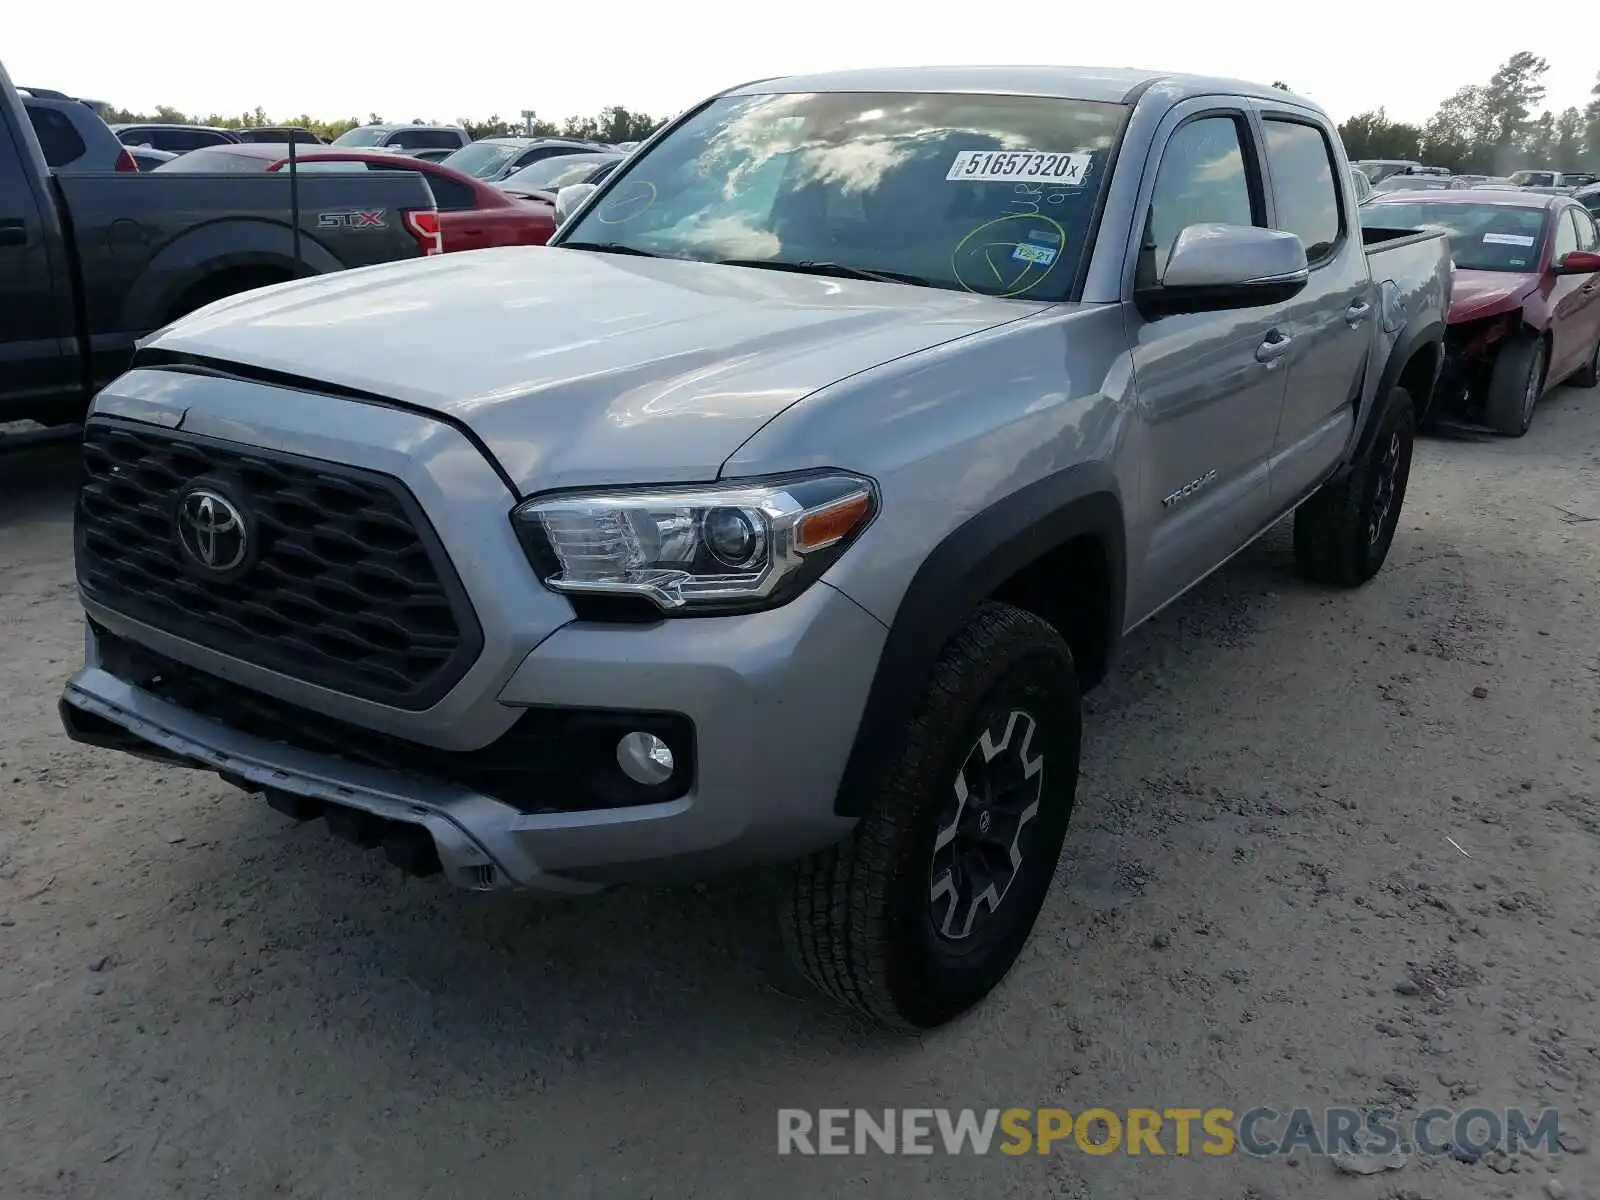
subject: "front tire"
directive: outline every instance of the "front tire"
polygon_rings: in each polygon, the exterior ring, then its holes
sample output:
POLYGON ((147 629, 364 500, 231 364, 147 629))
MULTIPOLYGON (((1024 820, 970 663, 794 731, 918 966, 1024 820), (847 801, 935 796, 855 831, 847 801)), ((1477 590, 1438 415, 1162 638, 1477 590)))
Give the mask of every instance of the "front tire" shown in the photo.
POLYGON ((1485 421, 1490 427, 1507 436, 1518 437, 1525 435, 1531 424, 1535 407, 1543 391, 1546 363, 1546 343, 1542 338, 1522 336, 1504 346, 1495 360, 1485 402, 1485 421))
POLYGON ((1003 979, 1021 952, 1052 883, 1075 798, 1081 730, 1078 682, 1070 650, 1055 628, 1021 608, 985 602, 945 646, 905 732, 899 754, 849 839, 796 865, 783 923, 786 944, 802 972, 829 996, 883 1025, 908 1031, 937 1027, 973 1007, 1003 979))
POLYGON ((1407 489, 1415 439, 1415 407, 1409 392, 1397 387, 1390 392, 1374 438, 1363 457, 1348 474, 1325 485, 1294 513, 1294 551, 1303 574, 1320 583, 1345 588, 1362 585, 1378 573, 1392 544, 1407 489))

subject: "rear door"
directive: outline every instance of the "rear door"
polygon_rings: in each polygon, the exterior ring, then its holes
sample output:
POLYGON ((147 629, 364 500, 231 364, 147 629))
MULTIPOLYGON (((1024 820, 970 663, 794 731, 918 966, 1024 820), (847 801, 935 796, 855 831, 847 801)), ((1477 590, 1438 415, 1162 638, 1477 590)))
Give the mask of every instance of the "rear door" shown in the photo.
MULTIPOLYGON (((1131 302, 1127 307, 1145 465, 1138 499, 1145 531, 1129 600, 1130 617, 1139 621, 1224 561, 1268 521, 1271 509, 1268 464, 1287 378, 1278 352, 1283 305, 1145 318, 1131 302)), ((1164 120, 1152 144, 1153 173, 1143 183, 1131 289, 1160 281, 1177 234, 1192 224, 1213 223, 1266 226, 1267 215, 1259 145, 1242 102, 1217 97, 1180 103, 1164 120)))
POLYGON ((32 147, 18 146, 14 132, 0 120, 0 420, 10 420, 41 403, 74 395, 80 384, 80 366, 73 313, 71 284, 51 214, 41 209, 41 197, 35 189, 32 147))
POLYGON ((1308 286, 1287 305, 1280 327, 1288 341, 1286 394, 1274 441, 1271 469, 1274 506, 1280 511, 1297 502, 1318 485, 1341 460, 1350 437, 1370 351, 1376 313, 1369 267, 1354 213, 1347 212, 1337 155, 1326 131, 1308 115, 1268 105, 1260 112, 1270 183, 1274 227, 1300 236, 1311 271, 1308 286))

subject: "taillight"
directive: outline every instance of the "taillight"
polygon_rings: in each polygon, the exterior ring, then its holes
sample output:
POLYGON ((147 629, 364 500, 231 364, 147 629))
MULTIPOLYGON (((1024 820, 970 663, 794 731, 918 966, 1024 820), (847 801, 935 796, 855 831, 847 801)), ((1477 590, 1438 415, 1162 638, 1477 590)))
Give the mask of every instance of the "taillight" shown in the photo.
POLYGON ((406 228, 419 243, 425 256, 443 254, 443 248, 439 217, 437 209, 418 209, 406 211, 403 215, 403 222, 406 228))
POLYGON ((123 147, 120 151, 113 169, 117 172, 139 172, 139 166, 128 148, 123 147))

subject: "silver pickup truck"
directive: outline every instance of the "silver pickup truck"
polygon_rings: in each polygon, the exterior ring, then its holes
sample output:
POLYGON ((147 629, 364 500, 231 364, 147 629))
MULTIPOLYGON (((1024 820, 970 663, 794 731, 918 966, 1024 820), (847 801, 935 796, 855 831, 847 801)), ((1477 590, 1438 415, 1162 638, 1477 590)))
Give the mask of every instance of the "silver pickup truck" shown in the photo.
POLYGON ((1450 266, 1442 234, 1391 232, 1364 246, 1343 149, 1325 114, 1290 93, 1236 82, 1120 71, 980 68, 869 71, 760 81, 710 97, 656 135, 571 213, 551 247, 477 251, 272 287, 202 308, 144 342, 130 371, 99 394, 86 427, 75 563, 88 622, 87 663, 66 688, 60 712, 74 739, 215 772, 278 808, 467 888, 575 893, 756 863, 792 864, 782 923, 799 964, 825 991, 887 1025, 931 1028, 972 1006, 1001 980, 1025 943, 1050 886, 1075 798, 1082 693, 1103 679, 1125 635, 1289 513, 1303 571, 1330 586, 1358 586, 1381 568, 1400 518, 1417 422, 1439 372, 1450 266))

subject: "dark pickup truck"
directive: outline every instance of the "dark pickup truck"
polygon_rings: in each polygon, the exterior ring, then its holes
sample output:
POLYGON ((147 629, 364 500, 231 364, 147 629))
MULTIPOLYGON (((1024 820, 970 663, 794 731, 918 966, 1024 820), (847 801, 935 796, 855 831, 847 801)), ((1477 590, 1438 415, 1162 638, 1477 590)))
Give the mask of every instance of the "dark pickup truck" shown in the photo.
POLYGON ((29 419, 52 425, 79 421, 93 392, 127 368, 136 340, 215 299, 299 277, 438 253, 437 205, 426 181, 414 173, 306 174, 292 183, 285 174, 54 174, 48 167, 17 90, 0 65, 0 422, 29 419))

